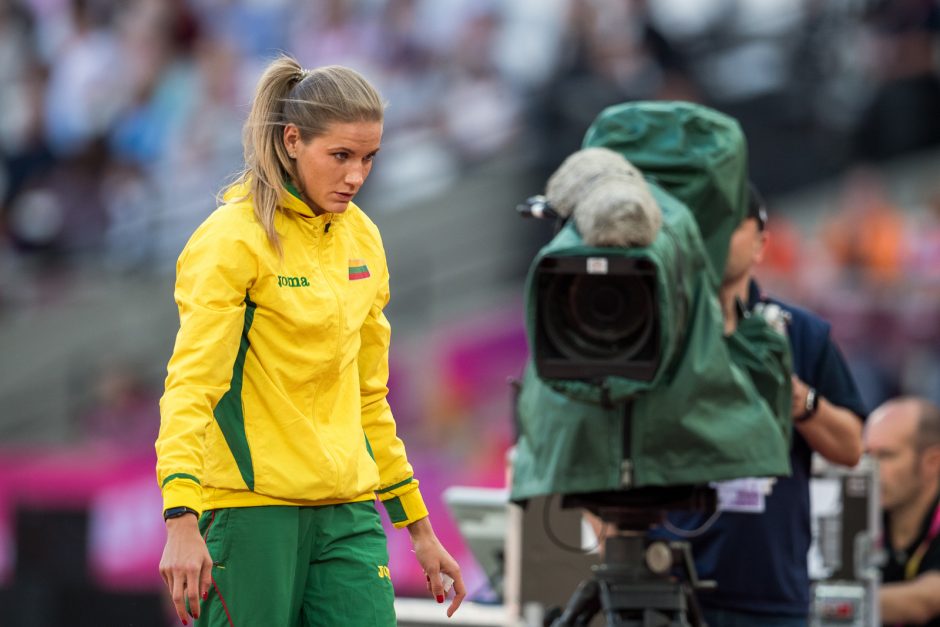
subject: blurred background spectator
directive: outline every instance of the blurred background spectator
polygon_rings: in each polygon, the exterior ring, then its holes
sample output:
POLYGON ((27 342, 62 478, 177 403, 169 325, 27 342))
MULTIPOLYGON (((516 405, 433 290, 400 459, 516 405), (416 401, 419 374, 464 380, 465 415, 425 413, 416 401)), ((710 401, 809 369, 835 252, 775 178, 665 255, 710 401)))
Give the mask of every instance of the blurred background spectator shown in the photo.
MULTIPOLYGON (((0 582, 0 606, 6 607, 20 566, 11 550, 22 492, 8 487, 23 481, 27 461, 90 479, 86 489, 73 489, 75 508, 103 502, 93 484, 123 455, 149 472, 157 405, 177 323, 171 289, 176 257, 191 232, 215 207, 215 195, 241 164, 240 128, 252 89, 266 60, 285 49, 306 65, 351 64, 379 86, 388 102, 384 147, 359 202, 383 231, 392 275, 392 404, 446 545, 461 544, 438 496, 449 483, 502 486, 505 451, 513 439, 508 378, 519 374, 525 358, 521 291, 529 260, 550 234, 550 225, 519 220, 512 207, 543 188, 546 177, 579 145, 586 128, 603 107, 630 99, 685 99, 707 104, 738 118, 748 137, 752 177, 768 197, 774 226, 762 280, 770 291, 826 315, 870 406, 898 393, 915 394, 940 402, 940 109, 940 4, 934 0, 699 0, 692 9, 685 0, 128 0, 0 0, 0 346, 0 468, 0 582)), ((408 571, 407 541, 393 533, 394 579, 400 595, 423 594, 422 573, 408 571)), ((101 582, 134 581, 138 589, 162 590, 156 570, 142 553, 139 578, 99 573, 101 582)), ((459 552, 473 595, 487 585, 466 551, 459 552)), ((148 490, 150 477, 116 474, 136 490, 148 490)), ((124 499, 109 499, 110 514, 90 519, 114 521, 124 499)), ((131 516, 160 517, 145 498, 131 516)), ((51 490, 47 502, 62 501, 61 491, 51 490)))

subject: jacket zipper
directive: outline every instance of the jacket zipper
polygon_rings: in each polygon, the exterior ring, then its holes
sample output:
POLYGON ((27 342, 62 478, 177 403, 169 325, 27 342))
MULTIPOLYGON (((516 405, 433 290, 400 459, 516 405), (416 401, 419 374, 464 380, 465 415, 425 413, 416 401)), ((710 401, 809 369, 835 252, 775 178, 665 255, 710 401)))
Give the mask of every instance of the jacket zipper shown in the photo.
MULTIPOLYGON (((317 260, 321 274, 334 297, 337 309, 338 326, 336 344, 334 351, 334 356, 330 364, 329 372, 334 370, 340 358, 341 341, 345 324, 341 300, 329 274, 329 269, 324 265, 322 255, 323 248, 326 244, 326 240, 331 222, 327 222, 322 235, 319 231, 319 227, 313 227, 314 244, 316 248, 317 260)), ((338 472, 338 465, 328 446, 322 451, 329 457, 334 473, 338 472)), ((317 401, 319 394, 320 380, 318 379, 315 384, 313 407, 314 417, 317 413, 317 401)))
POLYGON ((336 346, 334 352, 334 357, 331 363, 331 367, 335 368, 341 357, 342 338, 344 334, 345 324, 345 315, 342 300, 339 296, 334 284, 329 275, 328 269, 324 268, 322 257, 323 248, 328 244, 327 239, 331 222, 327 222, 324 228, 324 236, 318 238, 317 254, 318 258, 318 262, 323 273, 328 286, 333 294, 337 306, 338 318, 338 331, 336 339, 336 346))

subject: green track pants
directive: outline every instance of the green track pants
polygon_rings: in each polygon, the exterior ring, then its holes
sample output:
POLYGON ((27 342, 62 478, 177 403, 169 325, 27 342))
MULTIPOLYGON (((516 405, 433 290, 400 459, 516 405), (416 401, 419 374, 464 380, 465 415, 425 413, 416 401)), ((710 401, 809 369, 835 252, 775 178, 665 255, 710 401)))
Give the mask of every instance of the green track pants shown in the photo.
POLYGON ((373 501, 319 507, 266 506, 223 509, 204 512, 198 524, 213 560, 212 581, 207 600, 201 602, 201 616, 195 623, 197 627, 341 627, 395 626, 394 592, 389 573, 386 537, 373 501))

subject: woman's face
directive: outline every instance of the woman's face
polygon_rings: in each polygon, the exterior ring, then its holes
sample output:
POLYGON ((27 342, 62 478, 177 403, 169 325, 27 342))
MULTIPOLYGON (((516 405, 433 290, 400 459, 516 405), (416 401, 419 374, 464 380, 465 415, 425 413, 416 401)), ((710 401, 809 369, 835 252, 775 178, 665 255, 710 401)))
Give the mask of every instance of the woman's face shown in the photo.
POLYGON ((299 130, 293 123, 286 126, 284 132, 284 141, 288 154, 296 161, 299 180, 299 191, 316 215, 344 212, 370 173, 374 158, 380 147, 383 125, 377 121, 339 122, 331 124, 323 135, 317 136, 305 143, 301 140, 299 130))

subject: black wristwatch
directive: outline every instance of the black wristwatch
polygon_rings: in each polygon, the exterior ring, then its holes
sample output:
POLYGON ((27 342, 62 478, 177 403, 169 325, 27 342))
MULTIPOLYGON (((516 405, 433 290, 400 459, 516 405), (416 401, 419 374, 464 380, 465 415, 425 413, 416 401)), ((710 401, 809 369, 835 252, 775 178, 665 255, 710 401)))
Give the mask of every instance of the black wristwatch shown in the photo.
POLYGON ((164 519, 165 521, 173 518, 177 518, 186 514, 190 513, 194 515, 198 518, 198 513, 194 510, 188 507, 181 506, 179 507, 175 507, 169 508, 164 511, 164 519))
POLYGON ((795 422, 800 423, 807 421, 814 416, 818 408, 819 396, 815 388, 809 387, 808 389, 803 413, 795 418, 795 422))

